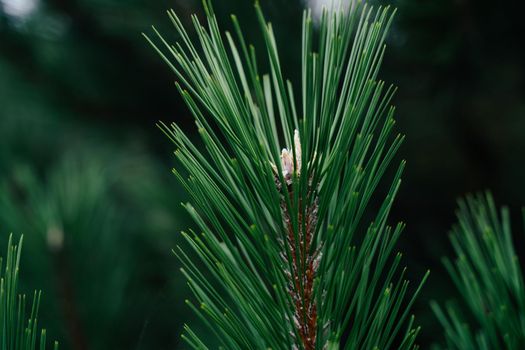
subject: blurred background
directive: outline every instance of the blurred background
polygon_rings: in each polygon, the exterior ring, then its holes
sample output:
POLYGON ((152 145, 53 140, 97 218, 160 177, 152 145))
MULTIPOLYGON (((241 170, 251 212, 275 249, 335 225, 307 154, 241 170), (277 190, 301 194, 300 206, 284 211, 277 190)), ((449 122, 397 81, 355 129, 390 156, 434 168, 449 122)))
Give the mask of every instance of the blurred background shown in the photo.
MULTIPOLYGON (((156 121, 177 122, 193 133, 193 121, 174 88, 173 75, 140 35, 154 25, 171 40, 175 34, 164 11, 172 7, 188 23, 190 13, 202 13, 199 0, 0 0, 0 247, 5 247, 9 233, 24 234, 21 289, 44 289, 41 319, 51 338, 60 340, 62 349, 184 349, 180 336, 182 325, 195 319, 183 301, 190 295, 171 250, 180 240, 178 232, 191 225, 179 204, 187 199, 170 170, 173 164, 172 146, 155 126, 156 121)), ((466 0, 390 0, 399 10, 391 35, 382 78, 401 87, 396 98, 398 130, 408 136, 399 156, 408 160, 403 186, 392 219, 405 221, 409 225, 400 243, 412 281, 419 279, 428 267, 433 273, 413 311, 423 328, 419 342, 424 349, 440 339, 440 332, 428 306, 428 300, 454 297, 454 290, 440 263, 441 256, 452 253, 446 235, 453 222, 456 199, 469 192, 492 189, 499 204, 508 204, 515 219, 514 229, 520 233, 520 206, 525 203, 525 49, 522 38, 524 23, 517 4, 466 0)), ((277 33, 285 72, 297 84, 302 0, 264 0, 263 6, 277 33)), ((236 13, 252 42, 260 42, 251 0, 214 1, 224 29, 229 29, 228 14, 236 13)), ((328 1, 310 0, 309 5, 316 9, 328 1)))

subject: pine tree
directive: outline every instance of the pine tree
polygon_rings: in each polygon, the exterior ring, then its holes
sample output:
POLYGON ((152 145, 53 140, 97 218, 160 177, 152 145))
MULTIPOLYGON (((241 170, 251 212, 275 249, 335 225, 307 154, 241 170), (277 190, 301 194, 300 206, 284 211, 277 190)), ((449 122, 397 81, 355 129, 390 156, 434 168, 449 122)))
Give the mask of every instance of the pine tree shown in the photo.
POLYGON ((519 260, 514 247, 508 208, 502 208, 499 215, 492 196, 487 193, 486 195, 470 196, 460 202, 457 216, 459 221, 452 231, 450 238, 452 245, 457 256, 454 261, 444 258, 444 263, 462 299, 461 305, 467 306, 468 314, 463 313, 459 305, 449 302, 444 308, 433 302, 432 307, 437 317, 444 328, 447 348, 462 350, 475 350, 503 349, 516 350, 525 348, 525 286, 519 260))
MULTIPOLYGON (((399 165, 382 197, 379 185, 403 140, 401 135, 392 136, 394 108, 390 103, 396 89, 377 79, 385 48, 385 39, 395 11, 388 8, 375 9, 360 3, 348 10, 338 9, 324 11, 318 25, 314 22, 310 11, 304 11, 301 62, 301 87, 298 95, 292 83, 284 78, 273 28, 266 20, 259 5, 255 7, 265 45, 269 74, 260 74, 259 56, 244 36, 238 18, 232 15, 233 33, 222 34, 210 1, 204 1, 206 24, 202 24, 196 15, 192 19, 198 40, 192 41, 178 16, 171 10, 169 14, 180 40, 171 46, 157 31, 158 40, 148 39, 175 73, 178 90, 195 118, 202 143, 193 143, 176 124, 159 126, 176 146, 177 168, 173 171, 192 198, 190 203, 184 205, 201 232, 183 232, 192 253, 182 246, 175 250, 198 304, 187 301, 226 349, 413 349, 418 330, 408 312, 421 286, 412 292, 400 266, 402 254, 393 252, 404 225, 388 226, 388 216, 400 184, 404 161, 399 165)), ((199 335, 188 325, 183 337, 195 349, 207 348, 208 338, 199 335)))

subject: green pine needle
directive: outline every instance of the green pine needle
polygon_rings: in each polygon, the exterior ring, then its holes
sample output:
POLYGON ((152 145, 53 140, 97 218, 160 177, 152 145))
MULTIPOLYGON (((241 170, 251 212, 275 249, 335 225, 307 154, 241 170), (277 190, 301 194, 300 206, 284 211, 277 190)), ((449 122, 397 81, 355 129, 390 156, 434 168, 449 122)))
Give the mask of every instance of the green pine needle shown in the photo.
MULTIPOLYGON (((31 350, 35 349, 46 350, 46 332, 44 329, 40 330, 38 326, 38 311, 40 303, 41 291, 35 291, 32 299, 31 308, 28 315, 26 308, 27 303, 25 294, 18 294, 18 285, 19 269, 23 238, 21 237, 18 245, 14 244, 12 236, 10 234, 7 249, 7 253, 5 261, 5 268, 2 268, 2 259, 0 256, 0 349, 5 350, 31 350)), ((58 350, 58 343, 54 341, 54 349, 58 350)))
POLYGON ((520 264, 515 251, 510 224, 509 210, 503 207, 499 215, 491 195, 470 196, 459 202, 458 223, 453 229, 450 238, 457 256, 455 261, 444 260, 445 265, 462 298, 462 303, 470 312, 470 316, 475 322, 470 324, 459 306, 448 302, 444 308, 433 302, 432 307, 438 319, 444 328, 447 348, 461 350, 488 349, 503 349, 516 350, 525 348, 525 287, 520 264))
MULTIPOLYGON (((226 349, 412 349, 419 329, 414 327, 409 310, 422 284, 413 291, 400 268, 401 256, 392 254, 404 225, 388 226, 388 216, 400 184, 404 161, 400 165, 380 206, 370 204, 380 199, 377 189, 403 140, 401 135, 392 135, 394 108, 389 104, 396 89, 377 79, 385 48, 385 39, 395 11, 387 7, 375 9, 360 3, 350 11, 337 10, 324 12, 317 30, 314 25, 310 11, 304 11, 301 61, 302 79, 300 91, 284 77, 272 25, 266 21, 259 5, 255 5, 270 71, 266 74, 260 73, 255 48, 247 43, 237 17, 232 16, 233 32, 221 33, 210 1, 205 1, 206 24, 192 17, 196 40, 192 39, 174 12, 168 12, 180 39, 172 46, 155 30, 157 40, 145 36, 173 71, 177 79, 176 86, 195 119, 203 146, 196 146, 176 124, 159 126, 176 146, 177 167, 174 172, 191 197, 191 204, 184 204, 200 231, 182 233, 193 253, 179 246, 175 252, 182 262, 184 273, 197 301, 192 307, 226 349)), ((184 338, 192 348, 205 349, 207 340, 187 327, 184 338)))

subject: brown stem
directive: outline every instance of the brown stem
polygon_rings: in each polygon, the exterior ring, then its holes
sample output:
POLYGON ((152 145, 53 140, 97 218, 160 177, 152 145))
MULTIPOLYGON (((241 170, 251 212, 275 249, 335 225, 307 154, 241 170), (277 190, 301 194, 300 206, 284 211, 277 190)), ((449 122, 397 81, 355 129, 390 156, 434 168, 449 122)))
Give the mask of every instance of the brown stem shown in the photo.
MULTIPOLYGON (((288 291, 291 297, 293 306, 293 323, 299 336, 297 340, 305 350, 314 350, 316 346, 317 326, 317 308, 314 291, 314 282, 320 257, 317 251, 312 250, 313 234, 317 220, 317 200, 310 207, 305 210, 306 218, 303 217, 302 211, 303 201, 299 198, 298 207, 298 234, 294 231, 287 205, 283 200, 281 204, 281 208, 286 230, 286 243, 288 249, 284 249, 283 257, 286 261, 286 251, 290 251, 291 266, 292 272, 287 267, 285 272, 289 279, 288 291)), ((290 201, 292 201, 292 195, 290 195, 290 201)))

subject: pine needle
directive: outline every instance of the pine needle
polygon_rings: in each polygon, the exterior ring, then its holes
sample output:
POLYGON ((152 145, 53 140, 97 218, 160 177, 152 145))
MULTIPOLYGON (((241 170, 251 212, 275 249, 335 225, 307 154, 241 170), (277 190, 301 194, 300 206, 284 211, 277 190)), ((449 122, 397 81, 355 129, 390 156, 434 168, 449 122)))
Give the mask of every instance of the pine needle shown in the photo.
MULTIPOLYGON (((221 33, 210 1, 204 1, 207 19, 203 24, 196 16, 192 17, 196 39, 192 40, 175 12, 168 12, 180 39, 171 45, 155 30, 155 38, 146 37, 175 74, 178 89, 195 119, 204 146, 197 148, 176 124, 159 126, 175 145, 178 164, 174 172, 191 197, 191 204, 184 205, 201 232, 183 234, 189 246, 175 250, 196 300, 193 308, 226 349, 413 349, 417 332, 408 312, 420 288, 412 292, 400 266, 401 256, 392 252, 404 225, 389 226, 388 217, 400 184, 404 161, 399 166, 386 195, 381 199, 378 188, 403 139, 402 135, 392 135, 394 108, 389 104, 396 89, 377 79, 385 48, 385 40, 395 12, 389 8, 373 8, 361 3, 349 10, 324 11, 318 30, 314 28, 310 11, 304 11, 301 61, 302 79, 299 91, 286 79, 280 63, 279 48, 272 25, 266 20, 259 5, 255 6, 269 69, 265 75, 260 72, 254 49, 245 38, 238 18, 232 15, 233 33, 221 33), (377 208, 370 203, 380 201, 377 208)), ((194 349, 206 348, 207 339, 188 328, 183 337, 194 349)))

